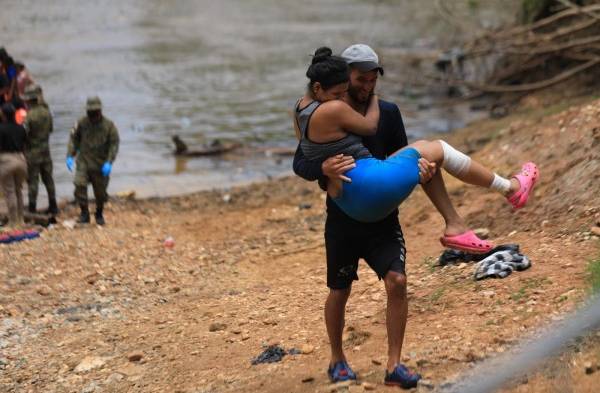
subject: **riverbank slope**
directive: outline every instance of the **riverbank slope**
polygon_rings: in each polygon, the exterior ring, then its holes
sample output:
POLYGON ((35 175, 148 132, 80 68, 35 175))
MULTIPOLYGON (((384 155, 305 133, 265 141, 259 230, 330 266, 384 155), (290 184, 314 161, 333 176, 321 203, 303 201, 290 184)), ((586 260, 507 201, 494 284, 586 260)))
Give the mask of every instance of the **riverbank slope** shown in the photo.
MULTIPOLYGON (((323 237, 324 197, 316 185, 293 177, 249 186, 164 199, 113 200, 106 209, 107 226, 68 227, 60 225, 43 232, 41 239, 0 247, 0 385, 5 392, 255 392, 310 392, 331 390, 325 374, 329 353, 322 315, 326 294, 323 237), (282 362, 252 366, 251 362, 269 343, 302 350, 302 354, 285 356, 282 362), (173 237, 174 247, 165 247, 164 239, 173 237)), ((587 270, 591 260, 599 258, 600 200, 600 100, 589 99, 547 106, 524 100, 523 108, 505 119, 481 121, 448 137, 454 145, 507 176, 525 161, 536 161, 542 174, 530 205, 515 214, 501 197, 445 177, 453 201, 472 228, 486 228, 497 243, 519 243, 534 266, 503 279, 474 281, 472 264, 436 268, 435 263, 443 249, 437 240, 444 226, 420 189, 403 204, 400 215, 408 247, 409 319, 403 352, 406 363, 436 385, 470 367, 479 360, 507 350, 513 343, 571 310, 588 295, 587 270)), ((369 389, 386 390, 381 384, 386 347, 384 287, 362 263, 347 310, 345 343, 349 360, 369 389)), ((589 391, 600 378, 600 371, 587 375, 581 363, 598 361, 598 339, 558 373, 538 376, 514 389, 533 392, 557 381, 589 391)), ((68 207, 61 218, 75 217, 78 211, 68 207)), ((349 391, 363 391, 363 385, 349 391)))

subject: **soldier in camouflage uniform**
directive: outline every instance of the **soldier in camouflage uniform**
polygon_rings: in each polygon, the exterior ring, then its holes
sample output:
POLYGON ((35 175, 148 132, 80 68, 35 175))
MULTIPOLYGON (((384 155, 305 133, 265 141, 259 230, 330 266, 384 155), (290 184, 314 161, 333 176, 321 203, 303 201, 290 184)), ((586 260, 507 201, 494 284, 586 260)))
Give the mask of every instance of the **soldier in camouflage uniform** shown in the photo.
POLYGON ((119 145, 119 137, 118 132, 113 122, 102 115, 102 105, 99 97, 89 97, 86 104, 87 116, 82 117, 75 125, 71 133, 68 148, 66 163, 69 171, 73 170, 75 156, 77 156, 75 177, 74 181, 75 189, 75 198, 81 209, 79 223, 90 223, 90 218, 88 206, 87 189, 88 182, 92 184, 96 202, 96 210, 95 217, 97 225, 104 225, 103 206, 107 199, 106 191, 112 166, 117 154, 119 145))
POLYGON ((54 215, 58 214, 58 209, 56 200, 54 180, 52 175, 53 167, 49 146, 49 137, 53 130, 53 119, 46 105, 42 105, 39 101, 41 88, 36 85, 30 85, 25 88, 24 95, 29 110, 24 125, 27 132, 27 136, 25 150, 28 168, 28 175, 29 211, 35 213, 36 209, 38 190, 38 186, 40 175, 48 195, 48 213, 54 215))

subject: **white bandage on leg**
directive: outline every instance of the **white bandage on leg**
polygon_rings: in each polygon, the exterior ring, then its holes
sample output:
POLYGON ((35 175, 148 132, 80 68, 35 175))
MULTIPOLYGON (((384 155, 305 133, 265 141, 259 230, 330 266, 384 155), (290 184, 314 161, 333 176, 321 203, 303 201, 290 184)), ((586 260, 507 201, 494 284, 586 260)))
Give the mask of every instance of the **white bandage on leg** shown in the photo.
POLYGON ((456 177, 458 177, 470 168, 471 158, 463 153, 455 149, 444 141, 440 140, 443 150, 444 156, 444 160, 442 166, 447 172, 456 177))
POLYGON ((492 183, 489 188, 493 190, 497 191, 502 194, 505 195, 510 191, 511 184, 510 180, 502 177, 496 174, 494 174, 494 178, 492 183))

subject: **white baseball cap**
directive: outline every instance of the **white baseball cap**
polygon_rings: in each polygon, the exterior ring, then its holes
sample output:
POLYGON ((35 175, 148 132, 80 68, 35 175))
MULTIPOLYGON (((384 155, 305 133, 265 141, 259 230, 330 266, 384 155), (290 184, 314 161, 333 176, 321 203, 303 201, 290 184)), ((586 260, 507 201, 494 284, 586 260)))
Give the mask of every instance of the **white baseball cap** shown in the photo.
POLYGON ((370 71, 377 69, 382 76, 385 72, 379 63, 379 58, 373 49, 369 46, 365 44, 354 44, 345 49, 340 56, 346 60, 347 64, 364 72, 370 71))

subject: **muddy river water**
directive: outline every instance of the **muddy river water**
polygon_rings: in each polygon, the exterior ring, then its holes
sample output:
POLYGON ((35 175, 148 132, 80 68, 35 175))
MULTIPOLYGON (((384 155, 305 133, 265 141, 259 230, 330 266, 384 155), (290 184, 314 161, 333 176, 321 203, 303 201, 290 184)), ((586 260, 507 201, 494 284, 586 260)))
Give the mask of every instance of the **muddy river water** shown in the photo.
MULTIPOLYGON (((340 53, 349 43, 366 42, 378 51, 384 63, 393 64, 392 58, 400 51, 437 48, 459 38, 457 31, 441 20, 431 1, 275 0, 99 0, 91 1, 69 0, 40 1, 28 0, 7 0, 2 2, 0 21, 0 42, 14 58, 25 63, 37 82, 41 84, 55 118, 55 131, 51 139, 56 184, 60 196, 72 196, 72 176, 64 165, 69 130, 83 113, 86 96, 98 94, 104 102, 105 114, 115 122, 120 132, 121 146, 111 179, 110 192, 134 189, 140 195, 168 195, 262 179, 290 172, 291 158, 269 156, 264 148, 296 146, 291 125, 290 109, 305 87, 304 71, 316 46, 327 45, 340 53), (247 147, 244 151, 219 158, 174 159, 170 139, 176 133, 192 144, 221 139, 236 139, 247 147)), ((395 70, 379 82, 381 95, 398 103, 403 113, 410 137, 415 138, 433 131, 448 131, 463 124, 474 115, 467 110, 453 108, 425 109, 401 91, 401 70, 395 70)), ((514 12, 498 5, 514 1, 463 1, 472 7, 471 17, 484 24, 509 20, 514 12)))

